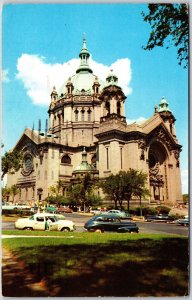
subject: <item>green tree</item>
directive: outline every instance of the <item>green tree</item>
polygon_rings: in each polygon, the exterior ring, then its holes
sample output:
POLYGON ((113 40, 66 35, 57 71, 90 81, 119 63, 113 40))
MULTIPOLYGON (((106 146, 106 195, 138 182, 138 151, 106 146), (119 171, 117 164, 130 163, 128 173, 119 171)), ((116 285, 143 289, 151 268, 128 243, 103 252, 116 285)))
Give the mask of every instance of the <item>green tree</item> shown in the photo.
POLYGON ((93 189, 94 189, 92 186, 92 191, 91 191, 88 199, 87 200, 87 204, 88 206, 92 206, 94 207, 98 206, 102 204, 102 198, 98 195, 95 194, 93 189))
POLYGON ((130 201, 133 195, 139 198, 140 200, 140 208, 141 206, 141 201, 142 197, 144 197, 150 194, 148 189, 146 187, 147 178, 147 174, 143 173, 143 171, 139 171, 131 168, 126 172, 126 176, 127 188, 126 192, 127 208, 129 212, 130 202, 130 201))
POLYGON ((117 208, 117 204, 119 199, 120 199, 119 184, 119 175, 116 175, 112 174, 104 180, 100 182, 100 186, 105 194, 107 195, 110 200, 114 201, 114 205, 116 209, 117 208))
POLYGON ((65 183, 61 180, 58 180, 56 184, 49 187, 49 191, 51 195, 52 196, 56 196, 56 197, 60 194, 61 190, 62 186, 63 188, 63 183, 65 183))
POLYGON ((69 194, 70 194, 69 198, 71 199, 71 204, 74 205, 78 205, 83 206, 85 212, 86 206, 90 205, 94 187, 95 179, 92 178, 90 173, 85 173, 83 177, 80 177, 75 180, 76 181, 72 183, 68 189, 69 194))
POLYGON ((187 194, 183 194, 183 200, 184 204, 187 204, 189 201, 189 195, 187 194))
POLYGON ((142 13, 145 22, 149 23, 151 27, 151 32, 147 44, 144 48, 146 50, 151 50, 157 46, 163 47, 165 44, 167 49, 173 44, 177 49, 177 57, 180 66, 182 63, 185 69, 188 65, 188 61, 189 35, 189 22, 188 5, 183 3, 177 4, 173 4, 168 3, 164 4, 148 4, 149 14, 142 13))
POLYGON ((101 184, 104 193, 108 195, 108 197, 114 201, 115 207, 117 207, 117 205, 118 201, 120 206, 122 209, 122 204, 124 200, 127 200, 127 208, 129 212, 129 207, 130 201, 133 195, 137 197, 141 200, 143 196, 149 195, 149 191, 145 187, 147 179, 147 175, 141 171, 136 170, 132 169, 127 170, 129 171, 120 171, 118 174, 114 175, 113 174, 106 178, 101 184))
POLYGON ((19 193, 19 189, 18 189, 17 185, 12 185, 10 189, 10 194, 12 195, 12 199, 14 203, 15 196, 19 193))
POLYGON ((6 187, 2 187, 2 199, 6 201, 8 201, 10 195, 10 191, 11 192, 9 187, 5 186, 6 187))
POLYGON ((9 173, 13 174, 13 173, 18 171, 22 166, 23 160, 23 153, 15 150, 11 151, 13 152, 5 152, 4 156, 2 158, 2 170, 1 179, 2 181, 5 175, 5 174, 9 173))

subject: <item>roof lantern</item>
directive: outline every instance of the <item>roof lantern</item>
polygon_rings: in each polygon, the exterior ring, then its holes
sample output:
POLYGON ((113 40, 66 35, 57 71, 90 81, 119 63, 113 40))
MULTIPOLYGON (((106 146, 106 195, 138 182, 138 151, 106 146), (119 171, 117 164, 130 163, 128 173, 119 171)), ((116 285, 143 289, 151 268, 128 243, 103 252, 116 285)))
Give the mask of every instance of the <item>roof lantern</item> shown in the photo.
POLYGON ((88 164, 87 159, 87 153, 85 149, 85 146, 83 149, 82 155, 82 159, 81 163, 77 166, 73 172, 74 173, 84 173, 89 172, 95 170, 95 167, 94 169, 93 165, 88 164))
POLYGON ((114 74, 112 69, 111 69, 109 74, 106 78, 107 85, 117 85, 118 83, 118 77, 114 74))
POLYGON ((82 72, 86 72, 93 73, 93 72, 89 66, 89 59, 90 55, 87 49, 86 42, 86 37, 84 32, 83 42, 83 46, 81 51, 79 55, 80 59, 80 65, 78 69, 77 68, 76 73, 82 72))
POLYGON ((169 105, 166 100, 164 96, 163 96, 161 101, 159 105, 159 109, 158 112, 167 112, 165 111, 171 112, 169 108, 169 105))

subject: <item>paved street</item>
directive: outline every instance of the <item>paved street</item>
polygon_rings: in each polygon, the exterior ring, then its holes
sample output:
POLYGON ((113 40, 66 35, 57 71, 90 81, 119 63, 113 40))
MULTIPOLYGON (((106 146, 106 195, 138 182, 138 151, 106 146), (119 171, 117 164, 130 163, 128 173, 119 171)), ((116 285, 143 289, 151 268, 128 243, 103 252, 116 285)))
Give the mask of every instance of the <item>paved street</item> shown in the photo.
MULTIPOLYGON (((136 222, 139 228, 140 233, 156 233, 154 234, 160 233, 177 234, 185 236, 189 236, 189 232, 188 227, 179 226, 173 223, 153 223, 141 221, 136 222)), ((76 213, 72 213, 74 214, 65 214, 66 219, 72 220, 76 225, 77 231, 80 232, 84 231, 84 223, 92 217, 90 216, 83 215, 76 213)), ((2 225, 2 229, 5 229, 10 230, 14 229, 14 222, 3 222, 2 225)))

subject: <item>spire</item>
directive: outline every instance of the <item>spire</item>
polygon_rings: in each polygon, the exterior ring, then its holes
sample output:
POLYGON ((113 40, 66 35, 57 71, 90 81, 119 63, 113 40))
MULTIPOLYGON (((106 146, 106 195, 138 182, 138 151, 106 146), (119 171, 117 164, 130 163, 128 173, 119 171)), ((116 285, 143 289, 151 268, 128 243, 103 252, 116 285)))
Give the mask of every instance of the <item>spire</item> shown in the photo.
POLYGON ((84 32, 83 37, 83 46, 82 50, 87 50, 86 43, 86 34, 84 32))

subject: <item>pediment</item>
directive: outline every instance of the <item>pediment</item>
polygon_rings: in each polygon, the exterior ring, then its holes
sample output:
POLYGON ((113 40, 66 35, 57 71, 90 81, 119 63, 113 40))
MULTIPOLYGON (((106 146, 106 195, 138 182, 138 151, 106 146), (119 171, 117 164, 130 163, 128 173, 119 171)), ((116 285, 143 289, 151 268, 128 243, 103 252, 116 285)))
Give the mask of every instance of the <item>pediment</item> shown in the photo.
POLYGON ((30 136, 26 129, 23 134, 21 136, 14 148, 14 150, 22 151, 26 152, 27 151, 31 153, 35 156, 37 153, 37 144, 35 140, 37 139, 32 135, 30 136))
POLYGON ((177 148, 181 148, 182 146, 177 143, 171 134, 163 123, 163 122, 160 124, 149 133, 147 139, 148 144, 150 144, 151 141, 155 139, 161 141, 167 147, 169 151, 173 150, 177 148))

